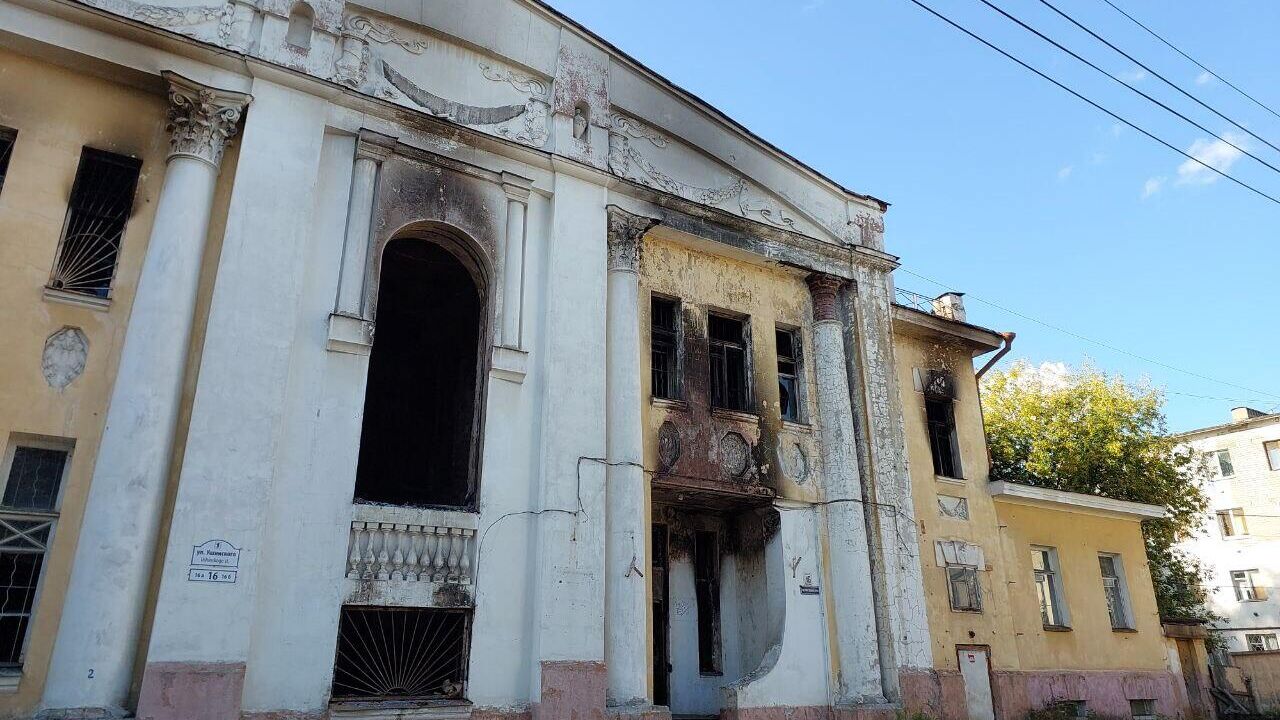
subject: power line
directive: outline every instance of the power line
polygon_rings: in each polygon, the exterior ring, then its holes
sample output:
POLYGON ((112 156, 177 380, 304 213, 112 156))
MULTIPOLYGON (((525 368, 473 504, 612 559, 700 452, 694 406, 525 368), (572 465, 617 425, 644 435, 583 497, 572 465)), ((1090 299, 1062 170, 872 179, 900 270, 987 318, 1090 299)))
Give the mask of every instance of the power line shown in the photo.
POLYGON ((1012 61, 1116 120, 1220 176, 1280 206, 1279 199, 1205 162, 1148 131, 1129 120, 1108 109, 985 39, 919 0, 908 0, 926 11, 1012 61))
MULTIPOLYGON (((997 309, 1072 337, 1139 360, 1190 376, 1242 390, 1254 394, 1280 399, 1280 394, 1263 391, 1216 378, 1168 364, 1162 361, 1141 355, 1047 322, 1010 308, 966 292, 965 297, 971 298, 997 309)), ((958 292, 953 287, 913 271, 905 267, 898 267, 901 271, 931 283, 948 291, 958 292)))
POLYGON ((1257 105, 1280 119, 1280 114, 1268 106, 1247 93, 1198 61, 1161 36, 1131 15, 1109 0, 1103 0, 1109 6, 1186 59, 1257 105))
POLYGON ((978 0, 985 5, 1030 32, 1089 67, 1195 127, 1272 170, 1280 173, 1280 167, 1275 166, 1211 130, 1129 83, 1113 75, 1094 63, 1071 50, 994 4, 988 0, 978 0))
POLYGON ((1280 153, 1280 148, 1233 119, 1220 112, 1177 84, 1104 38, 1046 0, 1038 0, 1043 4, 1071 23, 1154 76, 1175 90, 1239 129, 1280 153))

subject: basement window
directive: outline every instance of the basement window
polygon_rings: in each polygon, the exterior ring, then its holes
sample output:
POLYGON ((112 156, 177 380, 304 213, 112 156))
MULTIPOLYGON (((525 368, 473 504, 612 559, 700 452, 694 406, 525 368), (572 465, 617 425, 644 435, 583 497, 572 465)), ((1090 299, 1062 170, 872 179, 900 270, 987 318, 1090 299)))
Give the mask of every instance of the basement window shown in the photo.
POLYGON ((718 539, 716 531, 697 531, 694 540, 694 563, 700 675, 722 675, 720 604, 720 560, 718 539))
POLYGON ((341 611, 332 693, 333 700, 463 700, 466 692, 471 611, 454 609, 344 606, 341 611))
POLYGON ((9 128, 0 127, 0 189, 2 189, 6 178, 10 159, 15 142, 17 131, 13 129, 9 128))
POLYGON ((801 419, 800 352, 801 345, 799 335, 795 331, 778 328, 775 332, 777 359, 777 369, 779 388, 779 402, 781 419, 800 423, 801 419))
POLYGON ((652 397, 666 399, 679 399, 680 395, 678 322, 679 314, 679 302, 655 296, 651 300, 651 361, 652 397))
POLYGON ((950 605, 952 610, 966 612, 982 612, 981 591, 977 567, 972 566, 956 565, 949 565, 945 568, 947 576, 950 605))
POLYGON ((746 332, 745 320, 711 313, 708 326, 709 346, 709 367, 712 407, 738 411, 750 411, 746 332))
POLYGON ((69 293, 104 298, 108 298, 126 223, 132 211, 135 192, 142 160, 86 147, 82 152, 69 200, 68 210, 54 268, 49 281, 49 288, 69 293))
POLYGON ((41 580, 44 560, 58 515, 57 510, 59 494, 69 465, 70 442, 24 438, 12 443, 5 457, 3 498, 0 502, 0 633, 0 673, 16 671, 22 667, 28 630, 41 580))
POLYGON ((356 501, 417 506, 473 507, 478 461, 479 415, 482 373, 478 358, 482 334, 482 294, 470 270, 448 249, 428 239, 406 238, 389 241, 383 253, 376 310, 376 331, 370 358, 355 491, 356 501))
POLYGON ((1156 720, 1157 715, 1155 708, 1155 703, 1154 699, 1129 699, 1131 717, 1135 720, 1156 720))

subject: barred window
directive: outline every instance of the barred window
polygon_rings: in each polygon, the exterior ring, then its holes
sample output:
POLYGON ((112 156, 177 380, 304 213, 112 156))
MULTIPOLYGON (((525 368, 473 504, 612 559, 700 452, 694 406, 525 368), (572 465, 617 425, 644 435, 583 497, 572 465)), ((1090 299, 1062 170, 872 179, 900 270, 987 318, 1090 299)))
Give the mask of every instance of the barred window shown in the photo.
POLYGON ((654 296, 651 300, 651 355, 652 397, 677 400, 680 396, 678 325, 679 304, 675 301, 654 296))
POLYGON ((748 412, 750 407, 746 334, 744 320, 712 314, 709 318, 709 367, 712 407, 748 412))
POLYGON ((123 233, 132 209, 141 160, 85 147, 82 153, 69 200, 67 214, 55 264, 49 283, 50 289, 107 299, 114 274, 123 233))
POLYGON ((334 700, 462 700, 466 693, 471 611, 459 609, 344 606, 341 611, 332 693, 334 700))
POLYGON ((42 574, 44 559, 58 515, 56 511, 58 496, 68 464, 70 452, 65 444, 35 440, 14 442, 6 455, 5 483, 0 511, 0 672, 20 670, 24 658, 26 639, 42 574))
POLYGON ((1280 650, 1280 644, 1275 633, 1247 633, 1245 637, 1248 650, 1253 652, 1274 651, 1280 650))
POLYGON ((0 127, 0 189, 2 189, 6 178, 11 154, 16 140, 17 131, 9 128, 0 127))

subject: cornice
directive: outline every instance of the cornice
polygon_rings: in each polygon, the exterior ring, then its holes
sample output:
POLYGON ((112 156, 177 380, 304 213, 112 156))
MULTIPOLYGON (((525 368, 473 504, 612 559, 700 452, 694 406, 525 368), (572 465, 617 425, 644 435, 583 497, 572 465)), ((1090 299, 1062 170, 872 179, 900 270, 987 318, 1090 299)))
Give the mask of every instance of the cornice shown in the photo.
POLYGON ((1092 495, 1055 490, 1001 481, 989 483, 989 491, 994 499, 1011 503, 1077 512, 1083 511, 1101 515, 1136 520, 1163 518, 1167 513, 1166 508, 1157 505, 1118 500, 1092 495))

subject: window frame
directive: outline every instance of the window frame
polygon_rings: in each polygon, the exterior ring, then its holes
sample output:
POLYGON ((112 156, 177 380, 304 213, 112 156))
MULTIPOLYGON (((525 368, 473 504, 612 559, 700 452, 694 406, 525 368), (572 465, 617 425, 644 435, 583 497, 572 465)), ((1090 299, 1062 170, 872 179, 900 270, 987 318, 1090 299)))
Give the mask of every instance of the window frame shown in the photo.
POLYGON ((707 341, 708 403, 713 410, 754 414, 753 361, 753 347, 750 317, 729 311, 709 309, 707 315, 707 341), (728 349, 735 349, 742 353, 742 372, 743 378, 741 407, 736 407, 730 404, 717 402, 717 374, 714 369, 718 347, 725 368, 724 377, 726 387, 728 383, 728 349), (711 327, 713 318, 739 323, 741 327, 741 341, 737 343, 712 338, 711 327))
POLYGON ((1070 614, 1067 604, 1059 557, 1057 549, 1051 546, 1031 545, 1033 581, 1039 601, 1043 628, 1054 630, 1071 630, 1070 614), (1044 589, 1042 582, 1048 587, 1049 594, 1048 601, 1054 621, 1051 623, 1045 607, 1044 589), (1035 567, 1035 557, 1038 553, 1045 566, 1042 570, 1035 567))
POLYGON ((1249 532, 1245 514, 1242 508, 1215 509, 1215 515, 1221 540, 1235 540, 1249 537, 1249 532))
POLYGON ((87 145, 82 147, 73 181, 67 196, 65 216, 46 287, 47 291, 61 295, 87 299, 89 303, 108 304, 112 299, 125 236, 128 231, 130 221, 134 215, 138 199, 138 189, 141 182, 143 162, 141 158, 99 149, 87 145), (128 190, 128 205, 119 221, 120 225, 118 239, 114 247, 109 276, 105 275, 101 294, 92 291, 97 287, 77 289, 54 285, 62 281, 59 276, 64 260, 63 256, 73 221, 80 212, 92 214, 101 219, 101 213, 94 213, 79 204, 78 192, 89 180, 81 178, 88 164, 95 159, 99 162, 112 165, 132 171, 131 185, 128 190))
POLYGON ((684 375, 683 330, 681 321, 683 305, 680 299, 657 293, 651 293, 649 309, 650 371, 650 400, 682 402, 684 390, 684 375), (655 380, 658 369, 656 361, 657 343, 657 336, 659 332, 670 334, 671 354, 671 395, 657 393, 658 385, 655 380), (674 327, 670 329, 659 329, 655 322, 655 306, 659 303, 672 305, 672 318, 674 327))
POLYGON ((944 567, 944 575, 947 585, 947 591, 950 609, 954 612, 973 613, 983 613, 982 586, 978 573, 980 569, 976 566, 953 563, 947 563, 944 567), (965 582, 956 579, 953 573, 958 573, 971 575, 972 588, 971 592, 974 602, 972 606, 962 607, 958 606, 958 598, 955 591, 957 582, 965 582))
POLYGON ((1245 633, 1244 637, 1247 651, 1254 652, 1280 651, 1280 640, 1275 632, 1271 633, 1245 633), (1257 639, 1259 647, 1254 648, 1254 639, 1257 639))
POLYGON ((1136 624, 1122 556, 1117 553, 1099 552, 1099 577, 1112 630, 1118 632, 1131 632, 1136 631, 1136 624), (1109 586, 1114 587, 1119 603, 1122 616, 1118 624, 1112 605, 1111 595, 1108 591, 1109 584, 1108 580, 1114 581, 1109 586), (1109 558, 1115 575, 1111 578, 1102 573, 1102 558, 1109 558))
POLYGON ((1130 717, 1134 720, 1155 720, 1159 715, 1156 710, 1155 699, 1147 698, 1132 698, 1128 700, 1130 708, 1130 717), (1141 704, 1146 707, 1141 707, 1136 704, 1141 704), (1149 710, 1147 713, 1141 710, 1149 710))
POLYGON ((954 409, 955 400, 925 396, 924 404, 924 415, 926 431, 929 443, 935 476, 949 480, 964 480, 963 466, 961 461, 958 437, 958 429, 954 409), (945 447, 950 461, 951 475, 945 472, 946 468, 939 450, 940 441, 937 430, 943 427, 948 428, 945 447), (945 413, 945 421, 939 422, 930 417, 930 406, 936 407, 945 413))
POLYGON ((698 638, 698 653, 699 675, 703 677, 723 676, 723 632, 721 580, 721 539, 717 530, 709 529, 694 530, 693 564, 695 596, 696 626, 698 638), (709 557, 709 567, 704 567, 705 552, 709 557), (707 542, 711 548, 706 549, 707 542))
POLYGON ((18 129, 5 126, 0 126, 0 192, 2 192, 7 176, 13 152, 15 147, 18 134, 18 129))
POLYGON ((1229 571, 1229 577, 1237 602, 1263 602, 1269 598, 1266 588, 1258 585, 1256 575, 1260 571, 1256 568, 1236 570, 1229 571), (1239 581, 1244 581, 1247 585, 1242 585, 1239 581), (1243 576, 1237 579, 1237 575, 1243 576))
POLYGON ((1235 473, 1234 466, 1229 448, 1223 448, 1211 452, 1218 464, 1218 473, 1217 477, 1224 479, 1234 477, 1235 473), (1225 468, 1223 459, 1225 456, 1225 468))
POLYGON ((774 324, 775 352, 779 390, 779 410, 782 421, 797 424, 808 424, 808 415, 805 387, 805 356, 803 346, 803 336, 800 328, 782 324, 774 324), (790 377, 792 384, 792 393, 795 409, 793 416, 789 417, 781 404, 782 382, 783 377, 790 377), (779 349, 778 338, 784 334, 790 336, 791 355, 784 356, 779 349), (791 374, 783 373, 784 362, 791 364, 791 374))
POLYGON ((1280 471, 1280 439, 1263 441, 1263 446, 1264 454, 1267 460, 1269 470, 1273 472, 1280 471), (1273 449, 1276 454, 1273 456, 1273 449))

